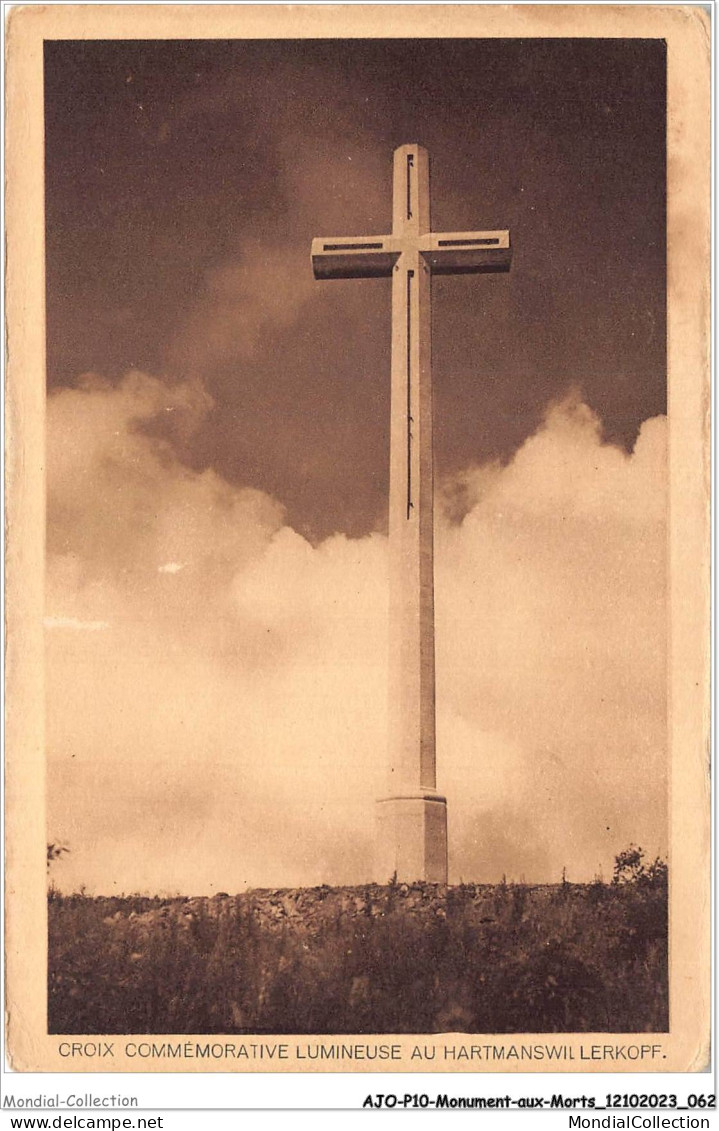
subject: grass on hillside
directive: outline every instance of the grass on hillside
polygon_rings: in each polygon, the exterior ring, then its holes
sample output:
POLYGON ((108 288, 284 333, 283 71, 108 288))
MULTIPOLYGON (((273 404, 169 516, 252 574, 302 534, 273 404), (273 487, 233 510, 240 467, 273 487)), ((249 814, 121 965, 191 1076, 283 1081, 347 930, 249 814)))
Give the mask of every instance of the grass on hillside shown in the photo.
POLYGON ((472 1032, 659 1032, 668 1030, 666 867, 629 877, 629 882, 547 885, 463 885, 438 890, 426 884, 413 905, 400 886, 304 891, 301 914, 271 922, 261 893, 248 893, 212 906, 213 901, 133 897, 104 899, 51 892, 49 902, 49 1033, 326 1034, 472 1032))

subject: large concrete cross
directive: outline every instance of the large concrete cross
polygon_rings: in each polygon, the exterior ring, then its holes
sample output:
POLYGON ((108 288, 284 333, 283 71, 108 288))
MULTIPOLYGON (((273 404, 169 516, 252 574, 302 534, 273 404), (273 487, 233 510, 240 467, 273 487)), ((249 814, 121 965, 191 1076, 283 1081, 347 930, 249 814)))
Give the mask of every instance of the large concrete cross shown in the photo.
POLYGON ((362 237, 340 236, 312 240, 312 263, 316 279, 392 276, 391 401, 389 525, 390 571, 389 729, 389 795, 378 802, 378 836, 375 878, 385 883, 393 876, 402 881, 447 882, 447 805, 436 789, 433 538, 433 467, 431 355, 431 275, 509 270, 511 255, 509 231, 488 231, 433 233, 430 228, 429 157, 420 145, 404 145, 394 152, 392 234, 362 237))

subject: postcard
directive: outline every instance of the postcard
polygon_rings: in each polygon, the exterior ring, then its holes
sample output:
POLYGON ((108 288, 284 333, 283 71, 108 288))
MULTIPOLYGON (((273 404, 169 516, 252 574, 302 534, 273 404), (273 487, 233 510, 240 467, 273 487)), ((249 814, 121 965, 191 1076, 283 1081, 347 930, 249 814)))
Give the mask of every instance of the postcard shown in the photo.
POLYGON ((709 1062, 709 350, 710 20, 702 6, 287 5, 58 5, 11 10, 7 54, 7 1003, 9 1060, 21 1072, 663 1072, 704 1070, 709 1062))

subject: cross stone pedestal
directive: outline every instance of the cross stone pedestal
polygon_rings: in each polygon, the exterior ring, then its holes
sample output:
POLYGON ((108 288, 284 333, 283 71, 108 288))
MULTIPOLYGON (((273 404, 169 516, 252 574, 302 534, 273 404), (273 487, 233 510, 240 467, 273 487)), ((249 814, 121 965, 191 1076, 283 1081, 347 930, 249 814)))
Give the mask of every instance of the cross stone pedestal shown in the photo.
POLYGON ((426 791, 420 795, 379 799, 377 806, 377 831, 374 875, 378 882, 385 883, 392 879, 402 882, 421 880, 433 883, 447 883, 447 811, 446 798, 435 792, 426 791))
POLYGON ((315 239, 312 245, 312 266, 317 279, 392 276, 392 309, 389 538, 390 569, 389 636, 388 796, 377 804, 378 829, 375 880, 386 884, 389 880, 447 882, 447 805, 436 789, 433 539, 433 475, 430 287, 432 274, 508 271, 512 255, 508 230, 432 233, 430 223, 429 157, 420 145, 404 145, 394 152, 392 234, 361 237, 344 236, 315 239))

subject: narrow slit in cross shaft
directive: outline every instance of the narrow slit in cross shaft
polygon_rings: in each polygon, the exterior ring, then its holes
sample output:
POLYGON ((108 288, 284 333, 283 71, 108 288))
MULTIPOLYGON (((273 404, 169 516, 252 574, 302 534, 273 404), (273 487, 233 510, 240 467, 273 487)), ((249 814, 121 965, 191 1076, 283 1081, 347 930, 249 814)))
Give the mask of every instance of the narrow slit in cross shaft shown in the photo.
POLYGON ((407 171, 406 184, 407 198, 406 209, 407 219, 412 219, 411 202, 411 170, 413 167, 414 157, 411 153, 407 157, 407 171))
POLYGON ((414 274, 414 270, 408 270, 407 275, 406 298, 406 330, 407 352, 406 360, 407 382, 407 518, 409 521, 411 508, 413 507, 412 500, 411 462, 412 456, 412 434, 411 427, 412 423, 411 408, 411 284, 414 274))
POLYGON ((367 249, 371 250, 380 249, 384 246, 382 242, 374 243, 354 243, 332 244, 323 244, 323 251, 362 250, 367 249))
POLYGON ((499 245, 500 241, 499 238, 467 238, 465 239, 460 239, 438 240, 438 246, 443 247, 450 247, 499 245))

